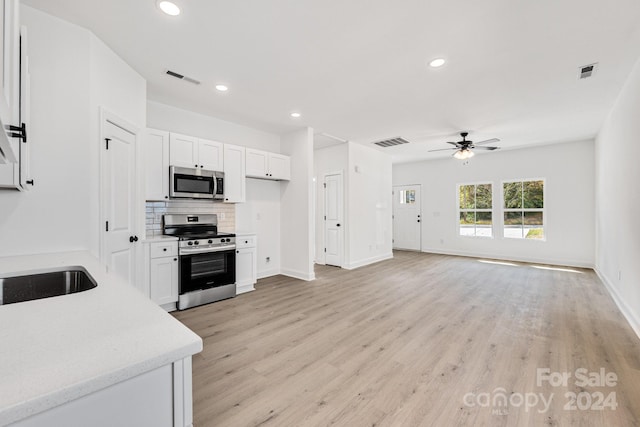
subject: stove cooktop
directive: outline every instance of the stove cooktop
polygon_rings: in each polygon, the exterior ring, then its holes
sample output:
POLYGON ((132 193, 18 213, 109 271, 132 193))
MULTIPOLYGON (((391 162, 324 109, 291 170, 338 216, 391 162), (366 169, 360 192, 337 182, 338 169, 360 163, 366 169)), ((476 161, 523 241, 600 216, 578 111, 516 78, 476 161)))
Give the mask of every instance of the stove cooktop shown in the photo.
POLYGON ((216 233, 186 233, 182 235, 173 235, 178 238, 182 241, 189 240, 199 240, 215 238, 231 237, 235 237, 235 234, 229 233, 220 232, 216 233))

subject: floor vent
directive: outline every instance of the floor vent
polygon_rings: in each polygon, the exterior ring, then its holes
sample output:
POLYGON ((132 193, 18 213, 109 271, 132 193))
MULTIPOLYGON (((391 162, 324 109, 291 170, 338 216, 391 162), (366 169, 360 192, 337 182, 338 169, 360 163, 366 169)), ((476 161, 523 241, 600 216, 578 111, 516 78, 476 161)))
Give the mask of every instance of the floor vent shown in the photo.
POLYGON ((595 64, 591 64, 583 66, 579 68, 579 79, 585 79, 590 77, 595 73, 598 63, 593 63, 595 64))
POLYGON ((410 142, 401 137, 395 137, 397 138, 392 138, 380 141, 379 141, 372 143, 381 147, 389 147, 408 143, 410 142))
POLYGON ((191 78, 170 70, 167 70, 166 73, 168 75, 194 84, 199 85, 201 82, 195 79, 191 78))

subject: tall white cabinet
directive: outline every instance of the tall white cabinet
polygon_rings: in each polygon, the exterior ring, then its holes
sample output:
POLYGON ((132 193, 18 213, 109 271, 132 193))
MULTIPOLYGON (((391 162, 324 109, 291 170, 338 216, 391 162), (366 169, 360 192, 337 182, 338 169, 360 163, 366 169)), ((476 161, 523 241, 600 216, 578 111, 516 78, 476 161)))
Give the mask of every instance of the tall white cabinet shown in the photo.
POLYGON ((147 129, 145 135, 146 188, 146 200, 169 200, 169 132, 152 129, 147 129))
POLYGON ((224 186, 224 201, 227 203, 237 203, 246 201, 245 157, 245 148, 240 146, 224 144, 224 171, 225 175, 224 186))

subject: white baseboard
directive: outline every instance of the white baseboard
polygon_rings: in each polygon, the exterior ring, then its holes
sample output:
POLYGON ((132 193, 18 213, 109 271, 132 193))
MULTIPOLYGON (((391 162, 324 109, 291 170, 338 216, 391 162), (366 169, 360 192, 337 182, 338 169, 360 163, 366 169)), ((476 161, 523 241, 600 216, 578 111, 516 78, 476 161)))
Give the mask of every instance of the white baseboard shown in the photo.
POLYGON ((393 253, 391 252, 386 254, 385 254, 349 263, 348 265, 344 265, 343 268, 350 270, 358 268, 378 262, 393 258, 393 253))
POLYGON ((281 269, 280 274, 290 277, 306 281, 311 281, 315 280, 315 274, 313 271, 309 272, 305 272, 288 269, 281 269))
POLYGON ((239 295, 245 293, 250 292, 255 290, 254 285, 255 284, 247 284, 249 285, 237 286, 236 293, 236 295, 239 295))
POLYGON ((486 253, 481 253, 452 250, 445 250, 434 248, 425 248, 421 252, 449 255, 477 258, 495 259, 500 260, 532 263, 563 266, 594 269, 595 265, 591 262, 582 261, 580 260, 562 259, 540 258, 505 255, 486 253))
POLYGON ((612 284, 610 280, 596 267, 594 270, 602 282, 623 315, 631 327, 640 339, 640 319, 634 312, 627 304, 624 300, 619 294, 616 289, 612 284))
POLYGON ((257 272, 257 279, 260 279, 274 276, 280 274, 280 270, 276 268, 275 269, 271 269, 257 272))

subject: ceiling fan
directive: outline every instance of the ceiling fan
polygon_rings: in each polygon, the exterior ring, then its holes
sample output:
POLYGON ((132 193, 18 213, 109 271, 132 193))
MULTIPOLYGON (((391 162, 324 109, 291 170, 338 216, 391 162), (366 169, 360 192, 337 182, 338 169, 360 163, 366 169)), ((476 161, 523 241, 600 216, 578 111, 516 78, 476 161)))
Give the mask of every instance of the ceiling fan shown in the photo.
POLYGON ((484 146, 484 144, 495 143, 501 140, 494 138, 474 143, 472 140, 465 140, 469 132, 461 132, 462 141, 454 142, 446 142, 456 147, 452 148, 447 148, 443 149, 429 150, 431 152, 450 150, 457 150, 453 155, 456 159, 465 160, 474 156, 472 149, 480 149, 492 151, 501 148, 496 146, 484 146))

